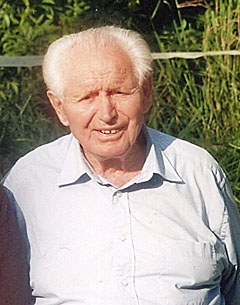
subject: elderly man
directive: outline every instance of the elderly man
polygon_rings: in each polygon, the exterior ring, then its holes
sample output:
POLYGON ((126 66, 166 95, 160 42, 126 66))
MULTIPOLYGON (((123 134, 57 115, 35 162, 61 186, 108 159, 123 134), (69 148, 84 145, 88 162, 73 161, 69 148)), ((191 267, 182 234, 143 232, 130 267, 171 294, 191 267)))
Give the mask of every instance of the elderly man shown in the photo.
POLYGON ((224 174, 214 159, 203 149, 145 126, 144 117, 151 105, 152 81, 152 59, 148 46, 138 33, 110 26, 105 26, 66 36, 53 43, 49 48, 43 62, 43 74, 48 89, 47 94, 62 124, 70 128, 71 133, 51 143, 38 148, 20 159, 6 178, 5 184, 14 194, 25 216, 31 249, 31 284, 37 305, 196 305, 240 305, 240 280, 239 271, 240 249, 239 241, 240 231, 238 213, 224 174))

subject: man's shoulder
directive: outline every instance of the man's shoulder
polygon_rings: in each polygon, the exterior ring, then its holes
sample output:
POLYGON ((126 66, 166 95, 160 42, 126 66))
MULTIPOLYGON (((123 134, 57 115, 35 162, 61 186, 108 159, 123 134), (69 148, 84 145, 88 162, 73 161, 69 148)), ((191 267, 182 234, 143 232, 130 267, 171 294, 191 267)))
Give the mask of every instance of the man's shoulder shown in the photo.
POLYGON ((175 163, 177 161, 183 163, 201 163, 202 165, 206 164, 206 166, 217 166, 217 163, 210 153, 204 148, 198 145, 192 143, 186 140, 179 138, 173 136, 159 131, 154 129, 148 128, 150 136, 154 145, 156 150, 161 150, 163 154, 167 156, 169 160, 175 163))
POLYGON ((54 167, 59 165, 57 164, 61 164, 68 150, 73 138, 72 134, 68 134, 60 137, 53 141, 39 146, 26 154, 22 157, 18 159, 16 163, 10 171, 17 171, 29 168, 41 166, 41 167, 46 166, 50 166, 54 167))

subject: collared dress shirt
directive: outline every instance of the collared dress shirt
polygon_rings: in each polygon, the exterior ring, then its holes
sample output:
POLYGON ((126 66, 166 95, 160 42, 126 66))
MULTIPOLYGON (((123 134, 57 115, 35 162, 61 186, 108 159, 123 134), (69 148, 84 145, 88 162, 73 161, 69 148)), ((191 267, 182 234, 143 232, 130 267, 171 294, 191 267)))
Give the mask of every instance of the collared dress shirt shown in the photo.
POLYGON ((13 192, 25 216, 31 249, 31 284, 37 305, 205 305, 240 305, 240 280, 239 271, 240 249, 239 241, 240 235, 239 216, 224 174, 214 159, 203 149, 184 141, 151 129, 145 128, 148 139, 148 154, 141 173, 121 188, 115 186, 105 179, 94 174, 84 158, 79 144, 72 134, 66 135, 51 143, 38 148, 19 160, 10 172, 5 181, 5 185, 13 192))

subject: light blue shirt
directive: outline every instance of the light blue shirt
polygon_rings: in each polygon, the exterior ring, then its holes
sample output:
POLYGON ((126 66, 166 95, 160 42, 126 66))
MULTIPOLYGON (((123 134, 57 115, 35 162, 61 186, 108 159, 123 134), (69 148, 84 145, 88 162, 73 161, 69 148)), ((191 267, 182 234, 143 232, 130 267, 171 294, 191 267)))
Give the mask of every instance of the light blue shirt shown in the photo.
POLYGON ((79 143, 71 134, 36 149, 19 160, 5 180, 5 184, 13 193, 25 216, 31 248, 31 282, 37 305, 194 305, 240 305, 240 277, 239 272, 240 250, 239 238, 240 238, 239 216, 224 174, 214 159, 204 150, 189 143, 148 128, 148 154, 141 174, 119 189, 93 173, 83 157, 79 143))

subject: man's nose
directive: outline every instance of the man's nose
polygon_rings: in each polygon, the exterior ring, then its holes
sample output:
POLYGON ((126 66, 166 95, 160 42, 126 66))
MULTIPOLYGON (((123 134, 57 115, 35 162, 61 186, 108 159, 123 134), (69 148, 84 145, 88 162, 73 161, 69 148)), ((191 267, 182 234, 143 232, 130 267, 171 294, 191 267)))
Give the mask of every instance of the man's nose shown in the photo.
POLYGON ((109 123, 117 117, 117 114, 115 102, 112 100, 111 95, 104 93, 105 94, 100 94, 98 98, 99 98, 99 104, 98 111, 98 115, 101 120, 106 122, 109 123))

